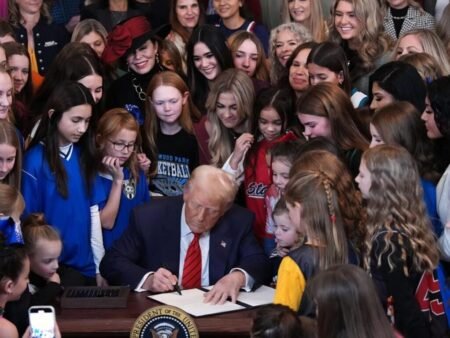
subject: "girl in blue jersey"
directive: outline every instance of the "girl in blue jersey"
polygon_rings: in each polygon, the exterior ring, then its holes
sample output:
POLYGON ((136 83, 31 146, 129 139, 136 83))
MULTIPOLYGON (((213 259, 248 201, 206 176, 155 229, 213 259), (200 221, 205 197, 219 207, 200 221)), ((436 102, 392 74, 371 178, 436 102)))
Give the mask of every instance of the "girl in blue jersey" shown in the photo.
POLYGON ((22 178, 22 191, 26 204, 24 216, 37 212, 43 213, 48 222, 58 229, 63 243, 63 248, 60 258, 60 263, 70 268, 67 273, 61 275, 62 285, 79 285, 94 284, 97 270, 94 261, 99 264, 103 253, 98 208, 91 207, 90 184, 95 176, 93 139, 90 134, 89 124, 92 113, 93 98, 88 89, 79 83, 71 82, 64 82, 54 90, 48 101, 39 126, 36 133, 24 158, 22 178))
POLYGON ((100 218, 103 230, 103 241, 105 249, 110 248, 115 240, 119 238, 127 227, 131 210, 136 206, 149 200, 149 192, 145 172, 140 168, 139 163, 142 158, 147 159, 147 169, 151 162, 144 155, 135 151, 140 148, 141 142, 139 131, 139 126, 135 118, 124 109, 116 108, 106 112, 99 121, 96 134, 96 144, 100 151, 100 159, 102 166, 95 183, 99 198, 97 202, 100 210, 100 218))

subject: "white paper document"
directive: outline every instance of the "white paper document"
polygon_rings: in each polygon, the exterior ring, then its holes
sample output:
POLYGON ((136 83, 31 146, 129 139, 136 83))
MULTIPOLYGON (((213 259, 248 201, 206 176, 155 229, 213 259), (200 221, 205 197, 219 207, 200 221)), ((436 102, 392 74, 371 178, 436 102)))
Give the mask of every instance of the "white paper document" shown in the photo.
MULTIPOLYGON (((201 289, 182 290, 182 295, 180 295, 176 292, 165 293, 147 296, 149 298, 165 304, 177 307, 192 315, 197 317, 221 313, 245 309, 272 303, 275 289, 266 286, 262 286, 255 291, 251 292, 240 292, 237 304, 228 301, 220 305, 213 305, 203 302, 206 291, 201 289)), ((205 288, 210 290, 211 287, 205 288)))

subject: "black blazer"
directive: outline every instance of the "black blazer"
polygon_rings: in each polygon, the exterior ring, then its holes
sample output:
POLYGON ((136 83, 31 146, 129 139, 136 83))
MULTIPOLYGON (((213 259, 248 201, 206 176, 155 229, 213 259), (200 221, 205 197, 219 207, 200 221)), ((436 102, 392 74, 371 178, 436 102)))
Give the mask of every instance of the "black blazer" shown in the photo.
MULTIPOLYGON (((181 231, 180 223, 183 199, 179 197, 168 197, 152 201, 136 208, 133 212, 129 226, 123 235, 104 256, 100 267, 101 273, 111 284, 122 285, 129 285, 134 289, 146 273, 164 267, 177 274, 179 270, 180 242, 181 231)), ((268 260, 255 238, 252 227, 254 217, 252 213, 245 209, 234 205, 218 222, 210 233, 209 279, 212 286, 232 269, 238 267, 243 269, 255 279, 255 283, 260 284, 267 282, 270 277, 270 268, 268 260)))

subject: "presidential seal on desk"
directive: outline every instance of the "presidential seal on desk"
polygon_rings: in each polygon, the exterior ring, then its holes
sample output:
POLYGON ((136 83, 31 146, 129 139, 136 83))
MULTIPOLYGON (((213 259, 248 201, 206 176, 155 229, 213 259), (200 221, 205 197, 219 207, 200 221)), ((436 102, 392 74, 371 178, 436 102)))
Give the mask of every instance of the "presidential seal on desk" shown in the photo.
POLYGON ((148 309, 139 316, 135 322, 130 333, 130 338, 199 338, 198 330, 194 321, 187 313, 180 309, 172 306, 166 306, 164 305, 151 308, 148 309))

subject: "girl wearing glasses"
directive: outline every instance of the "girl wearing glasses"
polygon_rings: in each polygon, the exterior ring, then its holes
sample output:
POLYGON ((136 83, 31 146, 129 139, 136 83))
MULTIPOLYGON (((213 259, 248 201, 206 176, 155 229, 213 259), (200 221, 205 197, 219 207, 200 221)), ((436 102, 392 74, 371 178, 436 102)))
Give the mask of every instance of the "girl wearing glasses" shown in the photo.
POLYGON ((187 85, 177 73, 166 71, 155 75, 151 81, 147 90, 148 99, 144 124, 145 136, 144 144, 146 152, 151 160, 150 174, 153 178, 150 187, 153 192, 167 196, 174 196, 183 194, 183 188, 189 179, 190 174, 199 163, 199 152, 197 140, 194 134, 192 120, 198 119, 200 114, 193 104, 187 85))
POLYGON ((97 163, 101 162, 101 168, 96 178, 95 187, 98 198, 96 202, 99 206, 103 235, 103 242, 105 249, 110 248, 115 240, 119 238, 127 227, 131 210, 136 206, 149 200, 149 195, 146 174, 141 168, 146 168, 150 167, 150 162, 144 154, 135 152, 140 148, 141 142, 138 123, 132 115, 122 108, 116 108, 106 112, 100 119, 98 123, 96 137, 96 144, 99 150, 99 158, 97 163))

